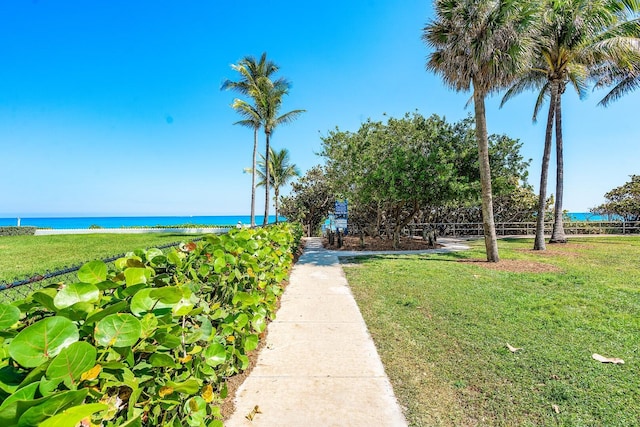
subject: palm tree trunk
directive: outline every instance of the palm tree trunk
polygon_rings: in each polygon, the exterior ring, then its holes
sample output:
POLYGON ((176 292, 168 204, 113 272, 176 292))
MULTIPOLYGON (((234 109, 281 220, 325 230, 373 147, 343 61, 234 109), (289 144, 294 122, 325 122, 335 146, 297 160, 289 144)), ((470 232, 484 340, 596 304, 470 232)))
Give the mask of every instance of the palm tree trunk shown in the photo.
POLYGON ((492 196, 491 177, 488 150, 488 140, 484 99, 484 95, 478 90, 474 80, 474 104, 476 124, 476 136, 478 147, 479 164, 482 192, 482 214, 485 242, 487 261, 492 262, 498 262, 499 258, 493 211, 492 196))
POLYGON ((253 150, 252 173, 252 182, 251 205, 251 214, 250 221, 252 229, 256 225, 255 218, 255 209, 256 187, 256 172, 257 156, 258 134, 258 128, 254 126, 254 141, 253 150))
POLYGON ((270 166, 269 168, 270 160, 270 132, 265 131, 266 140, 265 145, 266 145, 265 166, 265 206, 264 213, 263 226, 266 226, 268 223, 269 211, 270 199, 269 201, 270 189, 270 166))
POLYGON ((557 83, 551 83, 551 94, 545 136, 544 150, 541 169, 540 187, 539 192, 536 230, 534 246, 533 250, 546 250, 544 233, 546 200, 546 196, 550 158, 552 140, 554 113, 556 109, 557 91, 558 87, 557 83))
POLYGON ((564 231, 563 222, 563 148, 562 127, 561 104, 561 90, 558 94, 557 104, 555 114, 556 138, 556 159, 557 163, 556 174, 556 196, 555 203, 554 222, 550 243, 566 243, 567 239, 564 231))
POLYGON ((274 192, 275 202, 274 201, 275 208, 275 223, 278 224, 278 207, 279 207, 278 203, 279 193, 279 189, 278 187, 274 187, 274 192))

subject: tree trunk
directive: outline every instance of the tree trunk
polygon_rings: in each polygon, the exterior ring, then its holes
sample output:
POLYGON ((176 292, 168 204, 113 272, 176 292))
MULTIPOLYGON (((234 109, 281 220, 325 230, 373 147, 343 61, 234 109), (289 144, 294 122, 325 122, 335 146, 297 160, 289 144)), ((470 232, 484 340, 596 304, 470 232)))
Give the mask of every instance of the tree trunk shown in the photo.
POLYGON ((255 217, 255 209, 256 187, 256 172, 257 156, 258 134, 258 127, 254 127, 254 132, 253 158, 252 165, 252 182, 251 205, 251 210, 250 223, 252 228, 256 226, 255 217))
POLYGON ((382 212, 379 201, 377 205, 376 222, 376 227, 374 237, 381 238, 382 212))
POLYGON ((482 214, 487 262, 498 262, 499 258, 493 211, 492 195, 491 176, 488 149, 488 139, 484 99, 484 95, 479 91, 474 82, 474 103, 476 126, 476 136, 478 147, 479 164, 482 192, 482 214))
POLYGON ((269 211, 270 199, 269 201, 270 189, 270 166, 269 168, 270 160, 270 131, 265 131, 266 142, 265 143, 266 147, 265 166, 265 208, 264 213, 263 226, 266 226, 268 223, 269 211))
POLYGON ((554 114, 556 108, 557 92, 558 84, 552 82, 551 87, 551 94, 545 136, 544 151, 543 153, 539 193, 537 219, 535 235, 534 250, 546 250, 544 233, 545 219, 546 196, 551 148, 554 114))
POLYGON ((275 200, 274 204, 275 208, 275 223, 278 224, 278 207, 279 189, 278 187, 274 187, 274 194, 275 200))
POLYGON ((549 243, 566 243, 567 239, 564 231, 563 222, 563 148, 562 127, 561 104, 561 95, 562 91, 559 90, 555 115, 556 137, 556 159, 557 163, 556 174, 556 193, 554 217, 554 221, 552 233, 549 243))

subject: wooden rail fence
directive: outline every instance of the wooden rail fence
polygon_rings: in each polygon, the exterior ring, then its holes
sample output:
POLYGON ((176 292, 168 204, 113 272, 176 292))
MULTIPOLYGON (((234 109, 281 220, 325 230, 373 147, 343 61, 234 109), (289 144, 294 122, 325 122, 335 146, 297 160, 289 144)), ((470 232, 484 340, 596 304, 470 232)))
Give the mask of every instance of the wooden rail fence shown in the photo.
MULTIPOLYGON (((640 234, 640 222, 620 221, 611 222, 597 221, 565 221, 564 226, 565 234, 569 235, 582 234, 640 234)), ((470 236, 480 236, 484 235, 482 223, 419 223, 408 225, 403 231, 404 236, 425 236, 427 232, 435 230, 438 236, 443 236, 459 237, 470 236)), ((501 236, 510 236, 535 235, 536 222, 502 222, 496 224, 496 233, 501 236)), ((551 234, 553 224, 549 222, 545 224, 545 234, 551 234)))

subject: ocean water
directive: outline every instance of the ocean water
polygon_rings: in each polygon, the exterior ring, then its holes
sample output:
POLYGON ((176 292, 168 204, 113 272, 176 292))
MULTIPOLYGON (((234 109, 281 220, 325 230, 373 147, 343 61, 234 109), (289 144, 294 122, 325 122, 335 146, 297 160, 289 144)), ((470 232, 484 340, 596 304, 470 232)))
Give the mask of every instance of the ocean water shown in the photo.
POLYGON ((623 219, 616 215, 600 215, 594 214, 590 212, 570 212, 567 214, 571 221, 620 221, 623 219))
MULTIPOLYGON (((138 227, 168 226, 189 224, 204 225, 235 225, 239 222, 246 225, 250 224, 250 215, 238 215, 236 216, 147 216, 125 217, 80 217, 20 218, 20 226, 33 226, 41 228, 62 229, 86 229, 93 225, 99 226, 103 228, 115 228, 138 227)), ((17 226, 18 218, 0 218, 0 226, 17 226)), ((263 215, 256 216, 256 224, 261 225, 263 221, 263 215)), ((269 223, 275 222, 275 215, 269 216, 269 223)), ((281 221, 286 219, 280 217, 281 221)))

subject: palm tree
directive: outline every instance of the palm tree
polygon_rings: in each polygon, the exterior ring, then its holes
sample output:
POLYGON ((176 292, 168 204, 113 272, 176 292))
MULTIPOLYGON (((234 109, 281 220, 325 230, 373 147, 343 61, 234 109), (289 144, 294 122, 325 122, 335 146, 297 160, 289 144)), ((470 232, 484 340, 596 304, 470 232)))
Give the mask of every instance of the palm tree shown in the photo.
POLYGON ((457 91, 468 91, 472 86, 482 193, 482 212, 487 260, 491 262, 498 262, 499 258, 493 213, 491 178, 488 151, 488 140, 485 109, 485 99, 487 95, 508 85, 522 68, 523 57, 527 56, 528 37, 531 12, 520 2, 513 0, 500 1, 488 0, 437 0, 435 5, 436 19, 424 28, 423 40, 436 51, 431 53, 427 65, 427 69, 441 75, 445 83, 457 91))
POLYGON ((627 60, 613 67, 607 64, 594 71, 595 87, 597 88, 614 85, 610 92, 599 102, 599 105, 606 106, 628 93, 640 87, 640 39, 636 38, 632 43, 631 48, 636 50, 636 55, 624 59, 627 60))
POLYGON ((255 210, 256 176, 257 149, 258 143, 258 132, 261 126, 262 121, 259 113, 254 106, 243 100, 239 99, 235 99, 231 107, 246 119, 244 119, 234 123, 235 124, 245 126, 253 129, 254 133, 254 140, 252 158, 252 166, 251 171, 252 179, 251 210, 251 227, 255 227, 255 210))
MULTIPOLYGON (((271 150, 270 143, 271 136, 275 128, 282 124, 290 123, 307 110, 292 110, 279 116, 283 96, 289 93, 290 84, 283 78, 273 81, 266 79, 262 80, 258 86, 256 93, 256 102, 257 110, 260 114, 265 135, 266 154, 265 159, 266 164, 270 164, 270 154, 271 150)), ((265 187, 265 207, 263 225, 267 225, 269 213, 270 177, 270 170, 266 167, 265 187)))
MULTIPOLYGON (((240 78, 237 82, 228 79, 223 82, 220 90, 233 90, 250 97, 255 101, 259 94, 259 87, 275 73, 280 68, 272 61, 267 60, 266 53, 263 53, 259 60, 251 56, 247 56, 243 58, 236 64, 232 64, 231 68, 240 74, 240 78)), ((258 131, 262 124, 262 118, 256 105, 251 105, 246 101, 239 99, 235 99, 232 108, 238 112, 244 119, 234 123, 254 129, 254 135, 252 169, 251 219, 251 226, 255 227, 255 212, 256 168, 258 137, 258 131)))
POLYGON ((279 151, 274 151, 270 146, 269 161, 267 164, 265 156, 260 156, 263 158, 258 163, 259 168, 257 172, 260 179, 257 185, 262 186, 266 185, 267 173, 266 165, 269 164, 269 181, 274 190, 275 208, 276 223, 278 223, 279 209, 279 203, 280 189, 295 177, 301 175, 295 164, 290 164, 289 153, 287 149, 283 149, 279 151))
MULTIPOLYGON (((628 64, 634 49, 633 36, 637 37, 637 25, 629 25, 627 17, 631 10, 638 9, 636 1, 616 0, 546 0, 541 6, 539 34, 534 45, 534 56, 529 68, 507 92, 502 103, 524 90, 533 88, 539 90, 534 110, 534 122, 545 99, 550 99, 545 136, 545 141, 540 184, 539 207, 534 250, 544 250, 544 212, 548 169, 553 127, 555 126, 556 154, 556 185, 554 223, 550 243, 566 242, 563 224, 563 179, 564 167, 561 100, 567 86, 573 87, 581 98, 586 95, 588 80, 598 73, 601 77, 601 82, 605 81, 604 75, 612 76, 621 71, 617 64, 628 64)), ((627 83, 626 88, 633 86, 627 83)))

